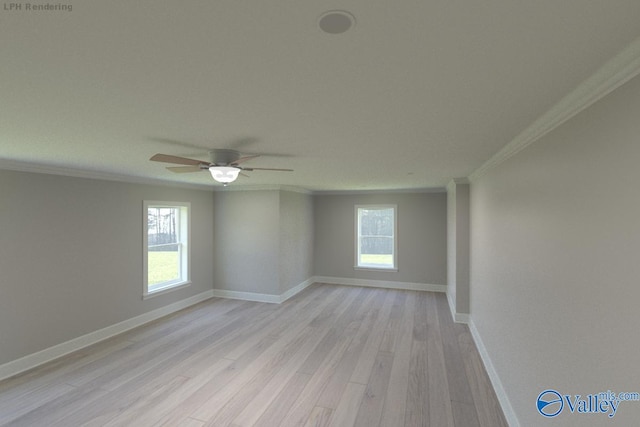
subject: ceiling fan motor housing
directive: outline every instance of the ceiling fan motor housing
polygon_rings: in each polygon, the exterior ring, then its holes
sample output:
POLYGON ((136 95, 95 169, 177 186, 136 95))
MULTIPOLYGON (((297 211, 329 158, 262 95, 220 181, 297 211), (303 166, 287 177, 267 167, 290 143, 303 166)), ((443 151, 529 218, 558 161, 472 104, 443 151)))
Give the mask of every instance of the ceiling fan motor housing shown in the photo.
POLYGON ((231 164, 235 162, 240 158, 240 154, 238 151, 230 149, 217 149, 209 152, 210 158, 212 163, 216 165, 227 165, 231 164))

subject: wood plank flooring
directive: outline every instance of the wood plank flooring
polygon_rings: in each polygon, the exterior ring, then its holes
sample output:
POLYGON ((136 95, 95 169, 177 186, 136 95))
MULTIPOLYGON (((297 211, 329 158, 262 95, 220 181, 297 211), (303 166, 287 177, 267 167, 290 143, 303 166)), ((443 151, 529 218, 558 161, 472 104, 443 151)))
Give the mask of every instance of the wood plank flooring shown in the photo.
POLYGON ((188 427, 217 426, 368 426, 498 427, 507 425, 467 326, 452 322, 445 294, 316 284, 281 305, 215 298, 0 383, 0 426, 173 426, 188 427))

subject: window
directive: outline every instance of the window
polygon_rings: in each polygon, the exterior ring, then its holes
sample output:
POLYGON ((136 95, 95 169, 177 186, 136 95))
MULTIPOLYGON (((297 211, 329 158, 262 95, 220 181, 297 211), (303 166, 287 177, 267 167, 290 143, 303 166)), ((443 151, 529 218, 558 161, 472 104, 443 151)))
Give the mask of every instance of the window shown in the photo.
POLYGON ((397 271, 396 211, 397 205, 385 205, 379 206, 361 205, 356 207, 356 268, 375 269, 383 269, 397 271))
POLYGON ((144 254, 143 258, 144 298, 154 296, 189 284, 189 240, 190 204, 179 202, 164 202, 144 201, 144 254))

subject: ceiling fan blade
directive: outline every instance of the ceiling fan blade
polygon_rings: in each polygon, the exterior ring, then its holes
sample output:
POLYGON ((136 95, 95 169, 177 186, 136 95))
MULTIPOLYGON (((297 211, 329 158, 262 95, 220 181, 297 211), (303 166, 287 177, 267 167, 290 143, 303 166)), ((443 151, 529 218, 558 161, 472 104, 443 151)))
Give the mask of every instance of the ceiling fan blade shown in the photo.
POLYGON ((182 173, 199 172, 205 169, 199 166, 178 166, 176 167, 169 167, 165 168, 175 173, 182 173))
POLYGON ((171 155, 161 154, 156 154, 149 159, 153 161, 178 164, 194 166, 205 165, 209 166, 209 163, 204 161, 175 156, 171 155))
POLYGON ((288 169, 270 168, 242 168, 242 170, 249 171, 257 170, 274 171, 295 171, 292 169, 288 169))
POLYGON ((240 157, 240 158, 232 162, 231 161, 231 165, 237 165, 253 158, 261 156, 259 155, 250 155, 248 156, 240 157))

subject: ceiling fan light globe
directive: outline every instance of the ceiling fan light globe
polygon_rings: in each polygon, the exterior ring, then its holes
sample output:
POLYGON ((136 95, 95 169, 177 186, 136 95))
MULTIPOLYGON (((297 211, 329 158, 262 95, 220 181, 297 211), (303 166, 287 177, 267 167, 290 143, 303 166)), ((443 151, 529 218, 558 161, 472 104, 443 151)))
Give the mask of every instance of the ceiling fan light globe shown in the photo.
POLYGON ((240 169, 234 167, 226 166, 210 166, 209 170, 214 180, 221 183, 226 184, 230 183, 236 180, 240 172, 240 169))

